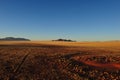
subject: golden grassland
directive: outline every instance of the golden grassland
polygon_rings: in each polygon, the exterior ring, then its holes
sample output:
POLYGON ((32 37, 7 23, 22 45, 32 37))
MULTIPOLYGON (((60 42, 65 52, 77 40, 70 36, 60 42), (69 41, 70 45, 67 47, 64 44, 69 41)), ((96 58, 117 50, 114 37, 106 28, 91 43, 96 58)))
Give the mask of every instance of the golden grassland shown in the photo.
POLYGON ((110 51, 119 52, 120 50, 120 41, 112 41, 98 42, 64 42, 60 41, 62 42, 58 41, 2 41, 1 40, 0 45, 29 45, 33 46, 48 45, 62 46, 69 47, 77 47, 80 51, 81 49, 79 48, 85 48, 85 50, 88 49, 101 49, 110 51))
POLYGON ((86 47, 84 46, 89 47, 87 46, 94 47, 120 47, 120 41, 112 41, 98 42, 71 42, 57 41, 0 41, 1 46, 3 43, 3 45, 7 44, 5 45, 9 44, 7 45, 14 44, 46 44, 55 45, 68 46, 81 46, 86 47))
POLYGON ((120 43, 119 41, 99 42, 67 42, 47 41, 0 41, 0 80, 120 80, 120 43))
POLYGON ((102 47, 107 47, 105 46, 109 47, 112 47, 117 46, 115 47, 120 47, 120 41, 113 41, 99 42, 66 42, 52 41, 32 41, 32 43, 36 43, 40 44, 38 43, 49 44, 61 45, 68 46, 89 46, 102 47))

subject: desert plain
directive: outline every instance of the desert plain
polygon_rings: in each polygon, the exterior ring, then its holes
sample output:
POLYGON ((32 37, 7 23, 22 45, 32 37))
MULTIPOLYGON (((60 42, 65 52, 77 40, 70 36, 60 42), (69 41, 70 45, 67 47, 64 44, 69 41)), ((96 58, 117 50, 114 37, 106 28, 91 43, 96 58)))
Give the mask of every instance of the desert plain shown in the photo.
POLYGON ((56 41, 0 41, 0 80, 120 80, 120 41, 114 41, 96 42, 62 42, 56 41))

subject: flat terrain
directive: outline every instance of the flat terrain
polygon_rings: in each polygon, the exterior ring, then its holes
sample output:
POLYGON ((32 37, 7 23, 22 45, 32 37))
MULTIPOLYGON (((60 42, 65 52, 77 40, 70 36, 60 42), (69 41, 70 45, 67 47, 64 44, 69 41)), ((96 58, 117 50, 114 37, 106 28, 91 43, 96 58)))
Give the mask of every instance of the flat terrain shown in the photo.
POLYGON ((42 41, 0 41, 0 80, 120 80, 120 43, 119 41, 103 42, 70 42, 42 41))

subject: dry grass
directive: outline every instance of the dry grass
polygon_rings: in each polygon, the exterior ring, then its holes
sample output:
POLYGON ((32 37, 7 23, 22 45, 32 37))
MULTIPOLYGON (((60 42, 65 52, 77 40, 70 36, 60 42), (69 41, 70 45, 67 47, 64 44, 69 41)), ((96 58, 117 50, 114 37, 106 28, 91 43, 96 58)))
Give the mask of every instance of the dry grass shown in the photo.
POLYGON ((115 41, 107 42, 64 42, 60 41, 62 42, 58 41, 0 41, 0 45, 13 45, 18 44, 19 45, 24 44, 28 45, 26 44, 38 45, 42 44, 47 45, 54 45, 67 46, 71 46, 84 47, 120 47, 120 41, 116 41, 115 43, 115 41))
POLYGON ((119 74, 120 74, 119 66, 120 60, 120 42, 61 42, 41 41, 15 41, 1 41, 0 44, 0 79, 3 80, 119 80, 120 78, 119 74), (106 65, 102 66, 100 66, 104 64, 106 65), (108 67, 111 66, 113 67, 108 67))

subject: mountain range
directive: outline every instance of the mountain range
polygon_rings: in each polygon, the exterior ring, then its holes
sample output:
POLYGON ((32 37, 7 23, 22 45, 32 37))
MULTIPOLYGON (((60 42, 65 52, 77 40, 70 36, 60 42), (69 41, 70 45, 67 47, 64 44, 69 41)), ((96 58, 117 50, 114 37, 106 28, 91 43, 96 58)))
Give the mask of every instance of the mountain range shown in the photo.
POLYGON ((30 41, 30 39, 22 38, 9 37, 4 37, 6 38, 0 38, 0 41, 30 41))

